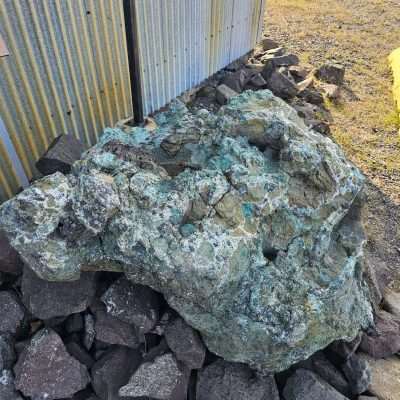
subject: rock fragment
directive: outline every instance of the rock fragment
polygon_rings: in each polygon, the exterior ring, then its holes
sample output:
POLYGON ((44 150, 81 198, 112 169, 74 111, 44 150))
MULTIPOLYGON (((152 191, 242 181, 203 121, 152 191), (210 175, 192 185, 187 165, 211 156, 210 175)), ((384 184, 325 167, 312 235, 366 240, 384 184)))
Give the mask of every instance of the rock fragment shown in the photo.
POLYGON ((264 51, 267 51, 272 49, 280 47, 279 46, 279 44, 275 41, 269 38, 266 38, 266 37, 262 39, 261 44, 262 47, 264 51))
POLYGON ((361 342, 362 337, 362 333, 360 333, 351 341, 346 341, 342 340, 334 341, 331 345, 330 343, 329 350, 331 351, 339 357, 342 359, 340 360, 346 361, 355 353, 359 346, 361 342))
POLYGON ((139 352, 122 346, 112 346, 94 365, 91 371, 92 383, 93 388, 98 397, 103 400, 120 400, 121 398, 118 393, 119 389, 127 383, 134 370, 139 366, 141 359, 139 352))
POLYGON ((15 275, 19 275, 22 271, 23 263, 21 259, 15 249, 11 246, 9 241, 6 235, 0 230, 0 273, 2 272, 11 274, 15 275))
POLYGON ((107 313, 127 323, 135 326, 143 334, 151 331, 155 326, 159 319, 159 295, 149 287, 141 285, 136 285, 129 281, 124 276, 112 284, 102 297, 102 301, 106 305, 107 313))
POLYGON ((54 331, 47 329, 43 329, 36 334, 32 339, 30 343, 22 352, 14 368, 16 388, 22 392, 25 396, 37 397, 44 396, 47 400, 66 398, 70 397, 77 392, 85 388, 89 382, 89 378, 86 367, 81 364, 75 359, 69 355, 61 339, 54 331))
POLYGON ((340 85, 343 84, 344 80, 345 73, 345 69, 342 65, 333 63, 334 64, 327 64, 323 65, 317 69, 315 74, 317 78, 325 82, 336 85, 340 85))
POLYGON ((293 54, 290 54, 278 56, 271 54, 266 54, 261 58, 261 62, 270 67, 275 68, 282 66, 291 66, 298 65, 299 63, 299 57, 293 54))
POLYGON ((316 374, 310 371, 303 369, 298 369, 288 380, 283 391, 284 400, 322 400, 320 399, 329 400, 346 400, 347 398, 340 393, 316 374))
POLYGON ((47 151, 39 160, 36 164, 37 169, 44 175, 49 175, 58 171, 66 174, 70 172, 72 164, 80 158, 85 149, 84 145, 72 134, 58 136, 51 144, 47 151))
POLYGON ((282 73, 276 70, 272 72, 272 73, 267 80, 268 87, 275 95, 280 97, 284 99, 290 99, 294 97, 298 94, 298 90, 295 83, 293 82, 282 73))
POLYGON ((361 350, 366 353, 377 359, 386 358, 400 351, 400 321, 391 314, 382 310, 375 315, 375 328, 368 333, 363 334, 360 346, 361 350))
POLYGON ((349 382, 353 394, 361 394, 365 392, 368 388, 371 382, 371 372, 368 364, 366 361, 354 354, 350 357, 342 367, 343 371, 349 382))
POLYGON ((338 85, 325 83, 326 84, 322 84, 321 87, 326 97, 331 100, 336 100, 340 98, 341 92, 340 88, 338 85))
POLYGON ((55 317, 66 316, 84 311, 89 305, 95 293, 96 283, 96 278, 94 273, 82 273, 79 280, 68 282, 53 282, 42 280, 30 268, 25 268, 22 280, 22 295, 23 302, 33 315, 41 319, 49 319, 55 317))
POLYGON ((9 333, 13 334, 17 333, 23 322, 25 315, 25 311, 23 307, 20 303, 17 297, 13 292, 9 291, 0 291, 0 334, 5 333, 9 333))
POLYGON ((161 400, 165 400, 174 399, 177 391, 181 391, 180 385, 184 384, 187 389, 188 377, 178 364, 176 359, 171 352, 158 357, 152 362, 143 363, 132 376, 127 384, 119 390, 119 395, 124 397, 139 397, 143 396, 161 400))
POLYGON ((140 344, 140 336, 137 329, 132 325, 113 316, 107 313, 103 310, 98 310, 95 314, 95 323, 94 328, 96 339, 106 343, 126 346, 132 348, 137 348, 140 344))
POLYGON ((216 96, 216 98, 219 104, 223 105, 227 104, 228 101, 234 97, 238 95, 238 93, 233 90, 229 87, 223 84, 222 84, 217 87, 216 96))
POLYGON ((279 393, 273 376, 259 377, 248 367, 241 364, 229 363, 223 360, 219 360, 209 365, 199 372, 197 386, 197 395, 196 400, 219 400, 223 399, 238 400, 279 400, 279 393))
POLYGON ((12 371, 5 369, 4 370, 0 370, 0 400, 23 400, 22 396, 16 391, 14 381, 14 377, 12 373, 12 371))
POLYGON ((192 328, 181 318, 177 318, 168 324, 165 330, 165 338, 169 347, 174 353, 176 358, 183 363, 190 369, 198 369, 202 367, 206 356, 206 349, 198 333, 192 328))
POLYGON ((90 350, 93 344, 96 334, 95 327, 95 323, 93 315, 87 312, 84 316, 84 332, 82 342, 83 340, 83 344, 87 350, 90 350))
POLYGON ((0 337, 0 371, 5 370, 5 369, 10 370, 14 364, 16 358, 14 350, 14 341, 11 334, 1 334, 0 337))
POLYGON ((229 74, 225 77, 223 79, 221 83, 222 84, 227 86, 235 92, 240 94, 243 90, 248 80, 248 77, 244 70, 239 70, 239 71, 229 74))

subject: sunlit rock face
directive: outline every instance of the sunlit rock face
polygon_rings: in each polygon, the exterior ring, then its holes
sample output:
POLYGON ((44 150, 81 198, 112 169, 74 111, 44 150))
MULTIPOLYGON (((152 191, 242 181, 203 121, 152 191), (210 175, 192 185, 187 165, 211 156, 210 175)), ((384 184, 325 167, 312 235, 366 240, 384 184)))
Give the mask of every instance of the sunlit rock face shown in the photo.
POLYGON ((267 91, 244 93, 234 98, 215 115, 203 110, 193 115, 180 103, 173 103, 168 112, 156 116, 158 127, 152 131, 135 127, 128 133, 115 129, 107 129, 98 144, 84 154, 83 159, 75 164, 71 175, 54 174, 40 180, 0 208, 0 225, 23 258, 40 277, 49 280, 77 280, 82 269, 122 271, 134 282, 147 285, 162 293, 168 302, 186 321, 200 332, 209 350, 230 361, 243 362, 264 371, 281 371, 339 338, 350 339, 371 322, 371 311, 359 263, 364 239, 358 216, 358 197, 363 185, 363 177, 331 140, 307 128, 291 107, 267 91))

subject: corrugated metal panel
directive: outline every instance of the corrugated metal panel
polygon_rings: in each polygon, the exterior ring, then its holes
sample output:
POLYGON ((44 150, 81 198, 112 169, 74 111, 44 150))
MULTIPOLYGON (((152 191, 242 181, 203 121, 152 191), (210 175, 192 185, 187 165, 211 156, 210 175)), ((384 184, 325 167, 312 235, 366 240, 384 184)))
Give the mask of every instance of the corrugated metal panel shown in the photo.
MULTIPOLYGON (((130 86, 122 4, 122 0, 28 0, 0 0, 0 31, 10 52, 9 56, 0 59, 0 114, 29 179, 37 175, 34 164, 55 137, 63 133, 74 134, 89 146, 94 144, 103 128, 131 115, 130 86)), ((0 201, 18 186, 9 163, 2 152, 0 182, 0 201)))
POLYGON ((196 85, 228 64, 253 49, 260 36, 266 0, 136 0, 136 18, 138 26, 138 41, 144 115, 154 112, 185 91, 196 85))

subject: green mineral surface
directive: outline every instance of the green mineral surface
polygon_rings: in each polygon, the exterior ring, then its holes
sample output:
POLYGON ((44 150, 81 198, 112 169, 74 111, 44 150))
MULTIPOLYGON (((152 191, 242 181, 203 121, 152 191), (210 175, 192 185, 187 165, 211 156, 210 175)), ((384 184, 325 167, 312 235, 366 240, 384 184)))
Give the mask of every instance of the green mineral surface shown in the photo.
POLYGON ((372 313, 360 265, 364 237, 359 221, 359 196, 363 186, 363 177, 357 168, 347 161, 341 149, 329 139, 307 128, 291 107, 267 91, 246 92, 234 98, 215 115, 203 110, 193 115, 182 103, 174 102, 168 111, 157 116, 158 129, 150 132, 143 128, 134 128, 127 133, 117 129, 106 129, 99 143, 85 153, 82 160, 75 163, 71 175, 65 176, 60 173, 45 177, 0 207, 0 225, 24 260, 41 278, 49 280, 75 280, 86 269, 122 271, 134 282, 147 285, 162 293, 168 302, 186 321, 200 332, 209 349, 227 360, 246 363, 263 371, 280 371, 303 359, 337 339, 352 339, 360 329, 371 324, 372 313))

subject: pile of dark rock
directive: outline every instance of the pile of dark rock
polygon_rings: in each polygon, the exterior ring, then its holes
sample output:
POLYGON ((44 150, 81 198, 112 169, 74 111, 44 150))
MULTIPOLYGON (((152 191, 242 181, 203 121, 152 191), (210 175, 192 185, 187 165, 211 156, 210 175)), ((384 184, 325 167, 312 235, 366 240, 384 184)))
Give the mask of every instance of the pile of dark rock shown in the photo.
POLYGON ((277 96, 283 99, 293 106, 309 127, 323 134, 329 135, 332 119, 328 110, 325 105, 326 101, 337 102, 340 98, 345 76, 345 69, 342 65, 334 63, 324 64, 318 68, 310 69, 300 66, 300 60, 298 56, 291 53, 287 54, 284 48, 271 39, 265 38, 258 49, 249 57, 238 60, 219 72, 201 86, 192 99, 191 106, 197 108, 204 108, 214 111, 229 101, 229 99, 246 90, 256 90, 269 89, 277 96))
MULTIPOLYGON (((375 308, 375 325, 351 342, 337 341, 284 371, 274 374, 250 368, 247 364, 228 362, 207 349, 202 336, 169 306, 163 296, 149 287, 131 282, 122 272, 83 271, 79 280, 54 282, 40 279, 28 265, 24 264, 5 236, 0 232, 0 400, 106 400, 129 399, 192 400, 305 400, 314 399, 339 400, 398 399, 400 376, 400 295, 388 290, 375 308)), ((329 114, 324 107, 325 98, 336 99, 344 79, 344 69, 337 65, 327 65, 311 72, 300 67, 298 56, 286 53, 275 43, 265 38, 262 51, 256 51, 250 60, 233 64, 202 85, 188 104, 192 108, 204 108, 213 111, 244 90, 268 89, 291 104, 308 125, 326 135, 329 131, 329 114)), ((55 172, 70 173, 73 162, 79 159, 84 150, 81 144, 70 137, 59 137, 38 163, 38 168, 45 176, 55 172)), ((30 205, 41 200, 39 189, 49 190, 50 180, 42 187, 32 191, 30 200, 22 194, 18 217, 28 236, 30 205)), ((115 141, 103 144, 122 157, 156 169, 141 153, 137 158, 128 159, 121 143, 115 141)), ((40 248, 31 261, 40 265, 39 255, 51 255, 56 242, 50 232, 46 249, 40 248)), ((61 223, 56 226, 60 238, 82 234, 75 225, 68 227, 61 223)), ((184 142, 178 134, 164 140, 164 147, 175 155, 177 146, 184 142)), ((89 161, 103 162, 110 168, 111 163, 100 146, 89 161)), ((225 209, 220 209, 221 218, 226 214, 235 221, 236 216, 228 213, 234 208, 228 200, 225 209)), ((272 259, 278 256, 267 246, 264 255, 272 259)), ((96 203, 100 211, 108 212, 108 204, 96 203)), ((335 325, 337 316, 330 316, 327 324, 335 325)), ((270 96, 259 93, 261 102, 270 96)), ((231 334, 239 340, 240 330, 231 334)), ((50 202, 45 205, 51 211, 54 204, 50 202)), ((100 195, 106 197, 110 194, 105 189, 100 195)), ((104 182, 108 182, 108 175, 103 174, 104 182)), ((82 215, 87 211, 83 202, 82 215)), ((277 110, 282 110, 282 105, 278 103, 277 110)), ((140 254, 143 248, 134 248, 140 254)), ((24 240, 17 236, 16 243, 24 240)), ((191 233, 184 231, 181 236, 191 233)))
MULTIPOLYGON (((71 282, 50 282, 41 280, 28 267, 24 266, 17 254, 8 244, 7 239, 0 237, 0 269, 1 273, 0 308, 0 400, 49 400, 56 399, 91 400, 112 400, 128 398, 215 400, 219 399, 248 400, 347 399, 372 399, 372 393, 379 394, 388 388, 379 388, 379 382, 371 386, 371 371, 367 362, 377 358, 387 358, 400 351, 400 302, 395 293, 388 293, 384 303, 386 311, 381 310, 377 316, 375 331, 361 334, 351 343, 339 341, 286 371, 273 375, 264 375, 243 364, 229 363, 209 352, 203 343, 200 335, 170 308, 160 294, 145 286, 134 284, 118 273, 83 273, 80 280, 71 282)), ((397 397, 379 397, 385 399, 397 397)))

